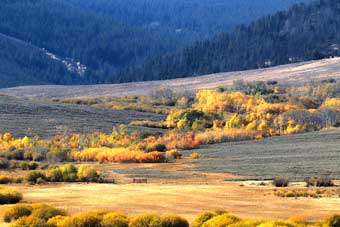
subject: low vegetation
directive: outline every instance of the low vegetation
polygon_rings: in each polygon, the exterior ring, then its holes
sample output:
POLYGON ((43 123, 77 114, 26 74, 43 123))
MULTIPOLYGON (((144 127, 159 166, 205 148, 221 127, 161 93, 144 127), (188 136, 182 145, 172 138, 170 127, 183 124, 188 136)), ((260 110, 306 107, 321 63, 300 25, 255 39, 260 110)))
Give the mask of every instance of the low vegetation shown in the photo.
POLYGON ((320 176, 316 177, 312 177, 308 178, 305 180, 308 187, 310 186, 315 187, 329 187, 334 186, 334 183, 331 178, 323 176, 320 176))
POLYGON ((105 181, 102 175, 92 167, 86 165, 82 165, 78 168, 71 164, 62 166, 54 167, 44 172, 40 171, 31 171, 27 174, 26 179, 28 183, 35 184, 41 184, 47 182, 103 182, 105 181))
POLYGON ((15 190, 4 188, 0 188, 0 205, 5 204, 14 204, 19 202, 23 199, 23 195, 19 192, 15 190))
MULTIPOLYGON (((47 227, 68 227, 72 226, 85 227, 157 227, 189 227, 189 222, 184 218, 180 216, 172 214, 168 215, 148 214, 142 214, 130 217, 118 212, 102 211, 93 211, 76 214, 71 216, 67 215, 65 211, 50 206, 45 204, 19 204, 11 207, 4 212, 4 221, 10 223, 14 227, 38 226, 47 227)), ((288 220, 272 221, 249 219, 242 219, 224 211, 215 211, 213 212, 206 212, 199 215, 193 220, 192 227, 223 227, 227 226, 258 227, 273 227, 277 226, 288 227, 310 227, 314 226, 333 227, 337 227, 340 223, 340 215, 333 215, 322 221, 312 224, 307 221, 296 216, 288 220)))
POLYGON ((285 177, 275 177, 273 180, 273 185, 277 187, 287 187, 289 183, 289 179, 285 177))

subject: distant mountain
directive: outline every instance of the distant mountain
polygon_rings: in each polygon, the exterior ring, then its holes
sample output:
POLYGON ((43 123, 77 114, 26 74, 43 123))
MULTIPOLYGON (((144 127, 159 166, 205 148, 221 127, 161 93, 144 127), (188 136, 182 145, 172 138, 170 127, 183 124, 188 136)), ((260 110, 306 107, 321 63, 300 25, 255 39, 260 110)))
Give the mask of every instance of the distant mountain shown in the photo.
MULTIPOLYGON (((340 56, 340 0, 317 0, 310 4, 299 4, 295 5, 287 11, 279 12, 271 16, 267 16, 253 22, 247 26, 245 25, 239 26, 229 33, 223 33, 218 35, 211 39, 197 42, 193 45, 178 52, 173 54, 169 54, 150 60, 140 67, 134 68, 121 72, 127 80, 153 80, 186 77, 222 72, 241 70, 261 68, 297 62, 326 58, 334 56, 340 56)), ((111 81, 115 81, 114 77, 111 81)))
POLYGON ((237 25, 243 23, 248 23, 254 19, 287 7, 294 3, 308 0, 216 0, 173 0, 169 1, 159 0, 14 0, 2 0, 0 6, 0 43, 3 47, 0 51, 0 71, 1 87, 31 84, 82 84, 112 82, 120 82, 132 80, 140 80, 142 77, 132 77, 126 78, 124 74, 119 73, 124 68, 128 68, 145 63, 145 59, 151 59, 166 53, 173 53, 177 50, 203 38, 208 38, 222 31, 228 31, 237 25))

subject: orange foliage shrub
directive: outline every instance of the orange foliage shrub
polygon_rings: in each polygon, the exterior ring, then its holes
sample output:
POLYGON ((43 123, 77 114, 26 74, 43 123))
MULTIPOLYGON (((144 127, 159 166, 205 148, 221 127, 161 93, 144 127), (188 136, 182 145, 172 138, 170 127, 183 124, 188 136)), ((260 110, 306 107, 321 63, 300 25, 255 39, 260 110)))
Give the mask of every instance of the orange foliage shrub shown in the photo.
POLYGON ((145 153, 141 151, 136 150, 132 150, 125 148, 113 148, 101 147, 99 148, 89 148, 79 151, 73 152, 73 158, 77 161, 88 161, 111 162, 139 162, 143 163, 150 162, 160 162, 164 161, 165 157, 164 153, 157 152, 153 152, 145 153))

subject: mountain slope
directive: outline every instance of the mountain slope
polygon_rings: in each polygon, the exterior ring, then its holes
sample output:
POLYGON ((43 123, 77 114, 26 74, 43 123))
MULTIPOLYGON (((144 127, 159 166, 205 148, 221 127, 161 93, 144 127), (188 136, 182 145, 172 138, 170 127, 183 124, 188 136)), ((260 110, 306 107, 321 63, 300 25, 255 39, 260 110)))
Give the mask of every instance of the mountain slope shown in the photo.
POLYGON ((48 84, 52 83, 59 84, 61 80, 65 84, 72 84, 80 80, 80 76, 70 70, 69 70, 63 62, 49 57, 49 53, 44 50, 22 41, 0 33, 0 79, 1 77, 0 87, 5 87, 18 85, 35 84, 48 84))
POLYGON ((9 52, 8 48, 0 48, 0 55, 2 56, 1 87, 31 84, 79 84, 100 83, 112 81, 117 82, 136 80, 117 73, 123 68, 141 64, 147 59, 166 53, 172 52, 202 37, 208 37, 218 32, 228 30, 240 23, 246 23, 265 14, 285 8, 292 3, 310 0, 246 0, 242 1, 236 0, 225 1, 217 0, 184 1, 180 0, 165 1, 161 0, 89 0, 85 1, 77 0, 3 0, 0 5, 0 33, 51 53, 61 59, 70 59, 87 67, 81 78, 69 76, 61 64, 47 63, 46 56, 24 48, 23 50, 18 46, 9 52), (28 60, 32 57, 36 60, 28 60))
POLYGON ((332 59, 327 59, 280 66, 263 69, 215 74, 203 76, 187 78, 168 80, 129 83, 97 85, 71 86, 57 86, 53 85, 41 86, 30 86, 0 89, 0 94, 4 94, 13 96, 46 98, 59 97, 57 98, 68 97, 88 97, 111 96, 120 96, 149 95, 153 91, 161 87, 166 87, 180 92, 187 91, 194 91, 200 89, 212 89, 221 86, 228 86, 232 84, 234 80, 243 79, 250 81, 257 80, 276 80, 281 84, 300 84, 307 83, 313 80, 320 80, 332 78, 340 81, 340 58, 334 58, 332 59))
POLYGON ((294 3, 303 2, 308 2, 311 0, 259 0, 255 1, 251 0, 230 0, 226 1, 222 0, 201 0, 197 1, 187 0, 173 0, 169 1, 159 0, 90 0, 86 1, 80 0, 69 0, 71 4, 110 16, 120 23, 136 27, 141 27, 153 31, 157 31, 163 35, 173 36, 175 34, 180 35, 180 39, 184 44, 188 41, 210 37, 218 32, 227 31, 240 24, 246 24, 260 17, 286 8, 294 3))
POLYGON ((192 47, 187 48, 174 54, 166 55, 154 59, 144 64, 142 67, 130 69, 121 73, 131 80, 151 80, 176 78, 220 72, 251 69, 259 68, 323 58, 331 56, 340 56, 340 1, 336 0, 318 0, 308 5, 302 4, 295 5, 287 11, 283 11, 271 16, 267 16, 252 23, 248 26, 239 26, 231 32, 221 34, 212 39, 195 43, 192 47))

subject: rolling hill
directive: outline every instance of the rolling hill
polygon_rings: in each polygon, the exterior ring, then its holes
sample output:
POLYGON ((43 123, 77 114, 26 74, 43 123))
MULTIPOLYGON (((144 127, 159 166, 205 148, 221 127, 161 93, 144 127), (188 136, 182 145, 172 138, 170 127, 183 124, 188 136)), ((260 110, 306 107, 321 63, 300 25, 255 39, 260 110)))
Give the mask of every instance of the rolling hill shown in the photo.
POLYGON ((73 97, 118 96, 143 95, 148 95, 153 91, 161 87, 167 87, 179 91, 193 91, 206 88, 215 88, 219 86, 227 86, 232 84, 234 80, 241 79, 250 80, 276 80, 281 84, 288 84, 307 83, 313 80, 319 80, 331 78, 340 79, 340 58, 331 58, 322 60, 286 65, 263 69, 224 73, 214 74, 203 76, 189 78, 168 80, 130 83, 98 85, 63 86, 48 85, 44 86, 28 86, 0 89, 0 93, 13 96, 32 97, 73 97))
POLYGON ((238 24, 248 23, 257 18, 287 7, 294 3, 308 0, 246 0, 242 1, 234 0, 229 1, 213 0, 188 1, 176 0, 171 1, 127 0, 114 1, 110 0, 90 0, 86 1, 74 0, 25 0, 9 1, 1 1, 0 10, 0 56, 1 63, 0 76, 1 81, 0 87, 8 87, 35 84, 86 84, 116 82, 126 82, 130 80, 117 72, 124 68, 142 64, 146 59, 150 59, 163 54, 173 52, 190 44, 195 40, 206 38, 223 31, 228 31, 238 24), (68 62, 72 65, 81 66, 81 76, 74 75, 69 69, 68 62))
MULTIPOLYGON (((0 95, 0 133, 10 132, 15 136, 39 136, 43 138, 48 138, 57 134, 70 133, 68 132, 79 133, 91 133, 95 131, 110 133, 113 127, 122 124, 127 124, 132 121, 137 120, 160 120, 164 118, 164 116, 151 113, 145 113, 133 111, 117 110, 94 108, 76 105, 62 104, 38 100, 31 100, 0 95)), ((134 129, 138 129, 138 127, 133 127, 134 129)))

